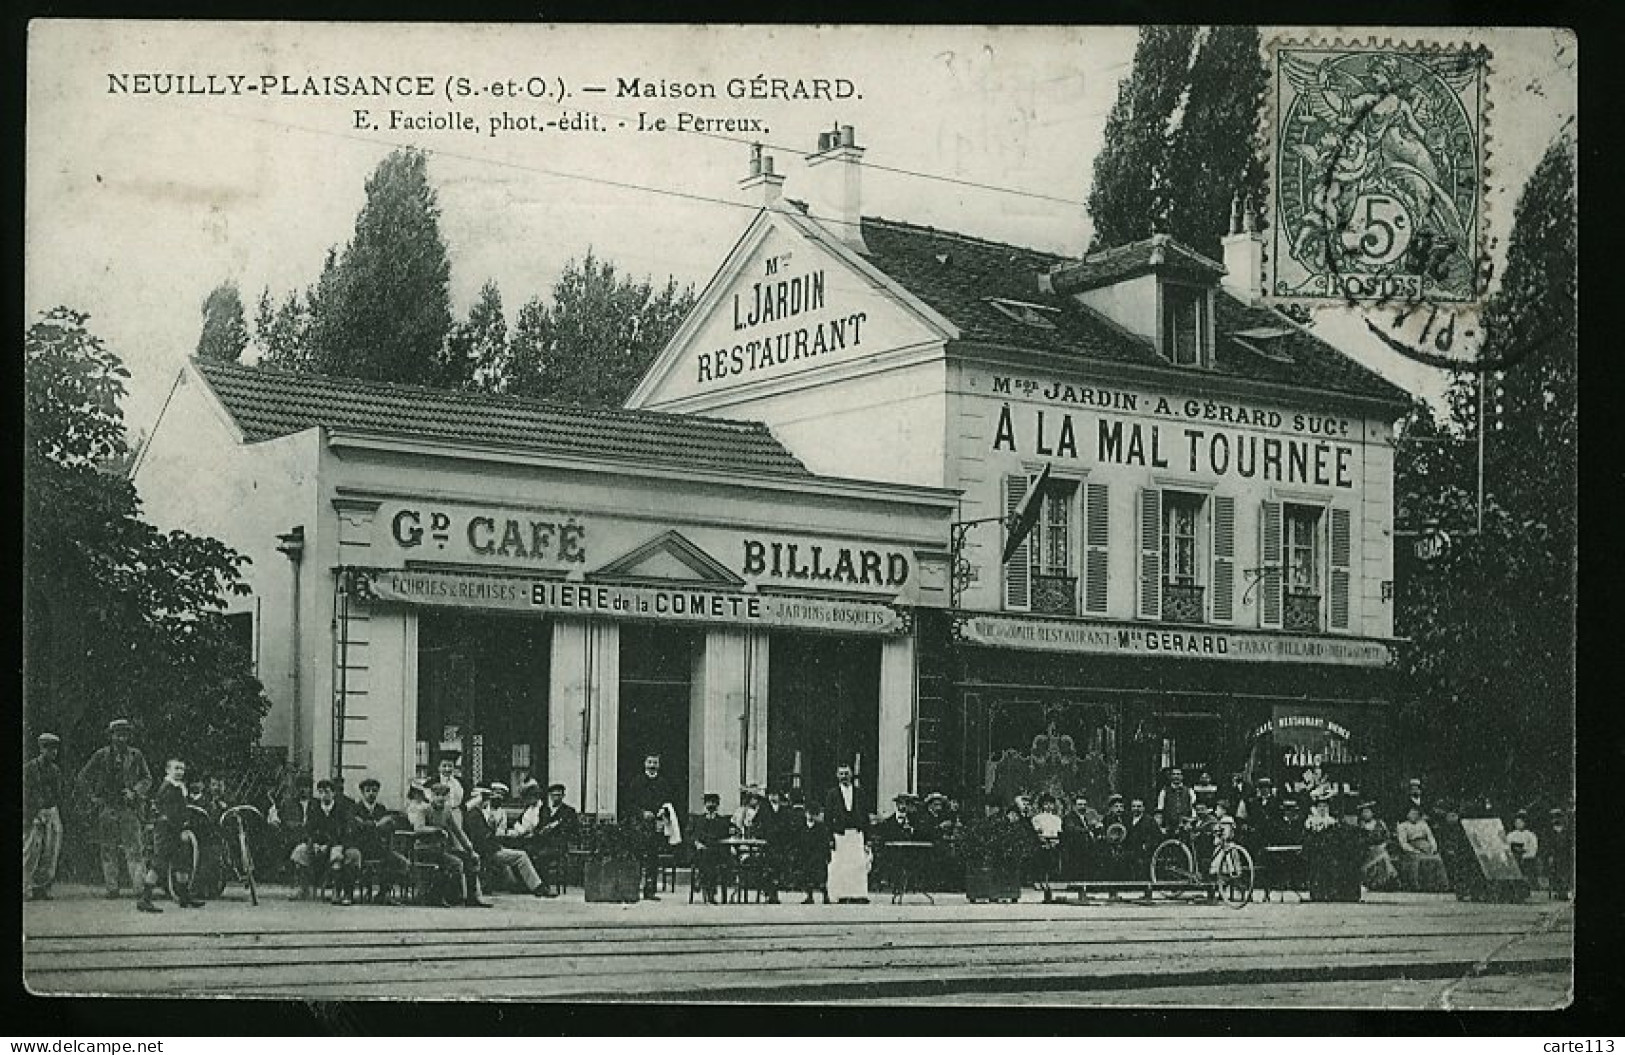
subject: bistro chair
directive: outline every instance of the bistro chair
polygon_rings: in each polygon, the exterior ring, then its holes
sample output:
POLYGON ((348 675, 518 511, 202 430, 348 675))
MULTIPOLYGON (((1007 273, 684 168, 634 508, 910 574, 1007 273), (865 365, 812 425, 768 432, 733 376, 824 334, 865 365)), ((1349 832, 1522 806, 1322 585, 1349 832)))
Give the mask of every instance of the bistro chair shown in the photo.
POLYGON ((446 832, 436 829, 397 831, 391 834, 391 848, 406 858, 408 863, 406 896, 415 904, 424 905, 432 904, 441 887, 444 876, 442 861, 449 847, 449 838, 446 832))

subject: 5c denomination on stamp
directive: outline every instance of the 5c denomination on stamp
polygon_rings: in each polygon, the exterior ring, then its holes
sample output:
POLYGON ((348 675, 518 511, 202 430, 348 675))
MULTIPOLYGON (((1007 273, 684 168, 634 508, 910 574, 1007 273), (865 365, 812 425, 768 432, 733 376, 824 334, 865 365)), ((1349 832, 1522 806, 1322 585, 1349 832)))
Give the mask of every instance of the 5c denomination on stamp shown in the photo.
POLYGON ((1307 302, 1391 302, 1474 303, 1482 293, 1480 258, 1487 153, 1485 79, 1489 53, 1479 48, 1408 47, 1385 44, 1276 42, 1269 44, 1270 100, 1268 127, 1273 225, 1266 269, 1266 294, 1277 300, 1307 302))

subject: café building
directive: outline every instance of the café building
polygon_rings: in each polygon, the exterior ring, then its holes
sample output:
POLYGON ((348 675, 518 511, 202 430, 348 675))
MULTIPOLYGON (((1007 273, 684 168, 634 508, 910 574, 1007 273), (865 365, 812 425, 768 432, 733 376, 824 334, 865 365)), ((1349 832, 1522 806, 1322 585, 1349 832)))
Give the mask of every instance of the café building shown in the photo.
POLYGON ((441 750, 460 750, 467 780, 564 782, 571 802, 590 812, 609 813, 649 752, 661 755, 665 776, 698 813, 703 792, 771 782, 821 795, 839 759, 855 763, 866 785, 884 799, 912 783, 920 611, 948 603, 948 537, 955 497, 938 486, 817 474, 759 423, 632 410, 601 410, 195 361, 183 367, 134 474, 153 522, 212 535, 252 558, 230 616, 251 643, 257 672, 272 702, 263 740, 315 775, 377 776, 388 799, 434 767, 441 750))
POLYGON ((630 397, 629 407, 761 422, 811 471, 958 492, 959 501, 941 542, 951 557, 947 606, 920 613, 914 779, 919 790, 1011 792, 1046 787, 1103 801, 1108 793, 1149 794, 1168 766, 1223 783, 1232 772, 1295 781, 1316 756, 1331 779, 1357 788, 1385 781, 1393 688, 1393 425, 1410 404, 1407 394, 1261 301, 1262 242, 1238 207, 1219 262, 1164 236, 1075 258, 863 214, 863 149, 847 126, 822 136, 787 198, 772 159, 755 152, 743 188, 760 206, 681 328, 630 397), (1019 512, 1031 531, 1010 532, 1019 512))

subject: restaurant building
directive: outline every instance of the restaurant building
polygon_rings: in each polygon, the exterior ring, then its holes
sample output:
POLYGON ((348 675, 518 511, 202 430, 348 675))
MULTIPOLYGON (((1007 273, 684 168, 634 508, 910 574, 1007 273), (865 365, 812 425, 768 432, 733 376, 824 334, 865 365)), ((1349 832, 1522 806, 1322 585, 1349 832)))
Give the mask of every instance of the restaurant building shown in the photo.
POLYGON ((1409 396, 1260 300, 1263 242, 1237 212, 1221 263, 1163 236, 1076 259, 862 214, 862 149, 848 126, 822 136, 798 181, 809 202, 784 197, 785 177, 757 150, 742 186, 761 206, 681 327, 630 398, 629 407, 761 422, 813 472, 960 492, 949 535, 949 604, 919 617, 915 787, 966 792, 1052 787, 1102 801, 1109 792, 1149 793, 1165 769, 1295 779, 1316 755, 1334 780, 1359 788, 1387 780, 1393 660, 1393 427, 1409 396), (1006 555, 1008 523, 1032 488, 1037 502, 1033 531, 1006 555))
POLYGON ((231 602, 272 705, 262 739, 315 775, 377 776, 392 801, 410 778, 430 772, 441 749, 461 750, 469 780, 564 782, 572 804, 609 814, 647 752, 661 754, 666 776, 698 813, 702 793, 769 781, 821 793, 838 759, 857 762, 863 781, 884 799, 912 783, 920 611, 947 604, 950 492, 906 481, 868 482, 813 472, 760 424, 640 411, 597 410, 195 361, 184 366, 134 473, 153 522, 215 536, 248 556, 247 595, 231 602))

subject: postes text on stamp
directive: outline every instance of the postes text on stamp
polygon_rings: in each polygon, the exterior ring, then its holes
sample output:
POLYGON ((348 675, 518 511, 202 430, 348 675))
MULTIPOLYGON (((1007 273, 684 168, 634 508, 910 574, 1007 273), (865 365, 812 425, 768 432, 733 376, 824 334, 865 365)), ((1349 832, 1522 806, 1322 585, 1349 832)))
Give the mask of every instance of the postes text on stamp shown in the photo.
POLYGON ((1270 47, 1271 96, 1269 138, 1273 219, 1265 289, 1271 298, 1286 301, 1473 303, 1481 294, 1479 253, 1484 195, 1487 52, 1482 49, 1407 48, 1392 45, 1296 44, 1277 42, 1270 47))

